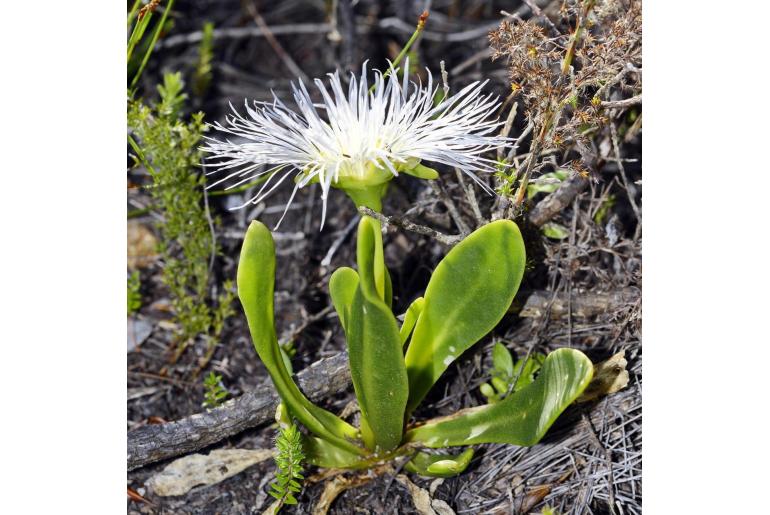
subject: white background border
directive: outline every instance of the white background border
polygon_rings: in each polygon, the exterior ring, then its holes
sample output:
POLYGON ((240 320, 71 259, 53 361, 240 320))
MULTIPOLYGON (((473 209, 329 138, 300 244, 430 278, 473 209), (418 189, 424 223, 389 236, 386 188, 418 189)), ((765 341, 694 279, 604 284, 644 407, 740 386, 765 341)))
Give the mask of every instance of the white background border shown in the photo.
MULTIPOLYGON (((768 100, 770 10, 766 2, 644 2, 644 464, 644 513, 759 513, 766 509, 768 380, 770 376, 768 220, 770 211, 768 100)), ((0 35, 3 69, 0 81, 2 151, 0 188, 2 329, 2 470, 0 512, 117 514, 125 508, 125 304, 125 11, 119 1, 13 3, 3 7, 5 23, 0 35)))

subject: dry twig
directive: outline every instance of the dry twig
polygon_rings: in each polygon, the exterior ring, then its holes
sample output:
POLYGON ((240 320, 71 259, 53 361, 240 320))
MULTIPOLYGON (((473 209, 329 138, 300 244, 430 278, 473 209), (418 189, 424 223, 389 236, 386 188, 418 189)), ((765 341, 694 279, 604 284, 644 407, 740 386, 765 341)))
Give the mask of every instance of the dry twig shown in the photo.
POLYGON ((361 205, 359 212, 364 215, 369 216, 378 220, 383 224, 388 225, 393 225, 415 233, 426 235, 448 246, 452 246, 458 243, 463 239, 463 235, 447 235, 429 227, 423 226, 398 217, 389 217, 361 205))

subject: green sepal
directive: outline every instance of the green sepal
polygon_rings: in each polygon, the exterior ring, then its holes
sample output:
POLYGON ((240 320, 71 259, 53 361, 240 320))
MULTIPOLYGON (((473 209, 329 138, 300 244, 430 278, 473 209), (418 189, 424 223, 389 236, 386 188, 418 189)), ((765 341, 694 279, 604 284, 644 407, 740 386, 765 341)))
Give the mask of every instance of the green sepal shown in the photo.
POLYGON ((433 180, 437 179, 439 175, 437 171, 431 168, 418 163, 414 167, 407 169, 402 169, 401 171, 406 174, 422 179, 429 180, 433 180))
POLYGON ((583 353, 574 349, 564 348, 551 352, 546 358, 539 375, 535 381, 496 403, 463 410, 451 416, 435 419, 406 433, 404 442, 417 442, 428 447, 437 448, 484 443, 504 443, 522 446, 531 446, 539 441, 557 418, 585 389, 593 376, 593 364, 583 353))
POLYGON ((474 454, 473 448, 469 448, 459 455, 441 454, 429 454, 422 452, 417 452, 405 466, 406 470, 427 477, 434 477, 447 478, 452 477, 461 473, 467 468, 474 454))
POLYGON ((406 363, 409 380, 409 397, 407 413, 411 413, 450 364, 465 351, 493 329, 506 313, 517 291, 524 273, 525 249, 522 237, 517 225, 509 220, 499 220, 479 228, 453 248, 437 266, 426 289, 423 308, 414 330, 406 355, 406 363))
POLYGON ((359 283, 352 302, 346 332, 352 380, 361 411, 362 423, 361 433, 365 444, 372 450, 393 450, 400 442, 403 431, 404 410, 408 396, 408 383, 399 331, 395 317, 384 301, 376 280, 378 271, 376 267, 377 260, 382 254, 379 224, 367 216, 359 223, 358 242, 359 283))
MULTIPOLYGON (((388 182, 383 182, 385 183, 359 188, 336 186, 345 191, 348 196, 354 203, 356 207, 367 207, 377 212, 382 211, 382 199, 387 192, 388 182)), ((394 177, 390 174, 390 178, 394 177)))
POLYGON ((404 320, 400 330, 400 336, 402 344, 405 346, 419 317, 424 305, 424 297, 419 297, 413 301, 408 308, 404 316, 404 320))
POLYGON ((302 393, 294 382, 284 363, 280 347, 277 340, 274 325, 275 246, 270 231, 258 221, 253 221, 247 231, 241 251, 237 274, 238 295, 245 313, 254 346, 288 411, 311 431, 352 452, 364 453, 365 451, 350 441, 359 437, 359 432, 352 426, 333 414, 311 403, 302 393))

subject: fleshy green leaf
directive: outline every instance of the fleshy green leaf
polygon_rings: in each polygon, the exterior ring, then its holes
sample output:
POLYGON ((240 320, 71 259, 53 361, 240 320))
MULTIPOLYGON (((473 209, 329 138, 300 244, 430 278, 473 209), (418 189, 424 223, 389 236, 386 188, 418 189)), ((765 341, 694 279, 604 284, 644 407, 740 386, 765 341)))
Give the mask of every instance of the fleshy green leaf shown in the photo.
POLYGON ((359 277, 355 270, 347 267, 342 267, 335 270, 330 279, 329 286, 330 296, 343 328, 347 330, 347 322, 349 317, 350 307, 352 304, 355 293, 359 283, 359 277))
POLYGON ((365 444, 371 449, 391 450, 399 444, 403 433, 404 410, 408 395, 408 383, 399 331, 395 317, 380 296, 375 277, 377 270, 375 266, 378 255, 382 256, 382 250, 377 248, 381 243, 378 224, 368 217, 363 217, 359 225, 358 246, 359 284, 353 299, 346 333, 352 378, 362 417, 361 433, 365 444))
POLYGON ((279 347, 281 354, 282 360, 284 364, 284 366, 289 374, 289 375, 293 374, 293 368, 291 362, 291 358, 288 354, 284 348, 279 345, 279 347))
POLYGON ((302 435, 302 446, 306 461, 313 465, 326 468, 365 468, 370 465, 358 454, 352 453, 340 448, 325 440, 314 436, 302 435))
POLYGON ((406 354, 406 363, 409 380, 409 399, 407 411, 412 412, 440 376, 455 359, 495 327, 508 310, 523 276, 525 261, 524 243, 517 225, 509 220, 498 220, 478 229, 453 248, 439 264, 434 272, 424 295, 424 305, 406 354))
POLYGON ((565 239, 569 236, 569 232, 567 228, 562 225, 553 222, 549 222, 544 224, 542 228, 543 234, 547 237, 552 239, 559 240, 565 239))
POLYGON ((530 182, 527 187, 527 195, 528 199, 531 199, 539 193, 551 193, 557 190, 561 184, 570 174, 568 170, 559 169, 554 172, 544 174, 538 178, 535 182, 530 182))
POLYGON ((616 202, 616 196, 610 193, 602 203, 599 208, 596 212, 593 218, 595 223, 599 225, 602 225, 607 215, 615 204, 616 202))
MULTIPOLYGON (((360 275, 364 269, 369 272, 369 278, 368 286, 372 286, 372 294, 387 303, 389 301, 386 297, 386 285, 389 281, 389 274, 385 266, 381 227, 380 222, 365 215, 359 223, 358 233, 357 258, 360 275)), ((392 296, 392 284, 390 288, 392 296)))
POLYGON ((402 345, 405 345, 422 311, 424 303, 424 297, 417 297, 410 305, 405 314, 403 323, 400 329, 400 336, 402 345))
POLYGON ((550 353, 544 363, 539 376, 534 382, 494 404, 463 410, 453 415, 431 421, 406 433, 405 442, 419 442, 426 446, 435 448, 482 443, 504 443, 530 447, 538 442, 557 418, 584 390, 592 378, 593 366, 590 360, 581 352, 573 349, 563 348, 550 353))
POLYGON ((384 266, 384 277, 385 281, 384 286, 384 294, 383 299, 388 308, 392 311, 392 281, 388 269, 384 266))
POLYGON ((492 354, 493 364, 496 374, 505 376, 506 377, 513 377, 514 366, 513 365, 513 359, 509 350, 501 343, 497 342, 493 348, 492 354))
POLYGON ((498 402, 498 394, 492 386, 488 383, 482 383, 480 386, 480 391, 488 400, 488 402, 498 402))
POLYGON ((503 395, 507 393, 508 389, 509 383, 502 379, 498 376, 491 377, 491 382, 495 389, 498 393, 503 395))
POLYGON ((409 471, 423 476, 448 478, 460 474, 466 469, 472 458, 474 453, 473 449, 469 448, 459 455, 439 454, 429 454, 422 452, 416 453, 406 465, 405 468, 409 471))
POLYGON ((279 394, 287 409, 311 431, 352 452, 364 453, 361 449, 346 439, 358 438, 358 431, 335 415, 311 403, 300 391, 291 377, 284 364, 274 327, 273 299, 275 275, 275 252, 274 243, 269 230, 261 222, 253 221, 247 231, 241 252, 237 275, 238 294, 245 312, 254 346, 260 358, 264 363, 279 394))

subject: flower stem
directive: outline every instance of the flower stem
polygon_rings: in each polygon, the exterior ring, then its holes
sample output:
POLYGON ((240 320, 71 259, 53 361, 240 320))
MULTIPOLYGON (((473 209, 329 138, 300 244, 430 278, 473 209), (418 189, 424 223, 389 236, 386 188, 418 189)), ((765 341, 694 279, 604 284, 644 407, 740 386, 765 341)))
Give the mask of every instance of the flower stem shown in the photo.
MULTIPOLYGON (((415 43, 423 31, 429 14, 429 13, 426 9, 420 16, 415 30, 407 42, 392 63, 392 66, 383 75, 383 79, 387 78, 395 68, 406 55, 411 46, 415 43)), ((371 85, 369 92, 371 93, 374 91, 375 85, 371 85)))
POLYGON ((382 211, 382 199, 385 193, 387 187, 387 183, 384 184, 373 186, 367 188, 359 189, 348 188, 343 190, 355 204, 356 208, 363 206, 378 212, 382 211))

